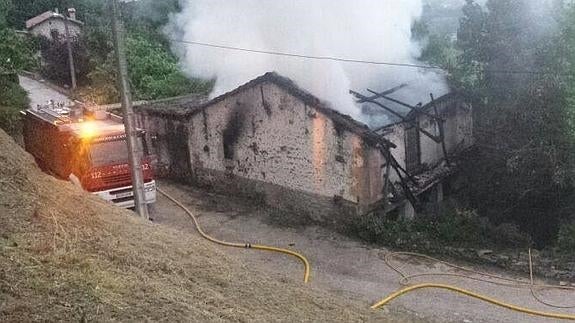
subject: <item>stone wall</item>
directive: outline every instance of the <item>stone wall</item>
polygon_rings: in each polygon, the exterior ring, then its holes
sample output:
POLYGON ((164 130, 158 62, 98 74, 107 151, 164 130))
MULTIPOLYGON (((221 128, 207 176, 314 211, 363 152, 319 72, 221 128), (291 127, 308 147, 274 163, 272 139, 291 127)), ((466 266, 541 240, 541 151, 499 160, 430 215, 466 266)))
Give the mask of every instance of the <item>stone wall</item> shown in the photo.
POLYGON ((184 178, 197 185, 208 186, 217 191, 254 198, 274 207, 324 223, 346 223, 355 214, 360 214, 382 199, 384 157, 378 148, 369 144, 358 134, 335 122, 321 110, 307 104, 281 87, 272 82, 265 82, 217 100, 205 107, 190 110, 189 114, 172 115, 149 109, 136 109, 139 126, 146 129, 151 152, 157 156, 155 166, 161 176, 184 178))
MULTIPOLYGON (((454 154, 473 145, 472 118, 472 114, 471 107, 455 96, 442 100, 441 98, 437 101, 436 105, 439 115, 445 120, 444 125, 444 130, 446 149, 449 155, 454 154)), ((442 144, 437 142, 420 132, 421 163, 431 167, 437 165, 444 157, 442 144)), ((417 118, 421 128, 438 137, 440 135, 438 122, 429 116, 421 115, 417 118)), ((427 112, 434 114, 433 108, 427 112)))
POLYGON ((300 192, 324 197, 329 199, 338 198, 362 205, 368 205, 381 199, 382 175, 380 170, 384 159, 378 150, 365 144, 360 136, 336 125, 329 117, 301 101, 273 83, 265 83, 240 92, 195 113, 190 119, 190 151, 192 170, 198 181, 206 183, 217 181, 212 177, 204 177, 202 171, 206 170, 233 175, 259 182, 269 183, 300 192))
MULTIPOLYGON (((32 35, 39 36, 43 36, 52 39, 51 34, 52 30, 57 30, 61 36, 65 36, 65 27, 63 19, 48 19, 33 27, 30 31, 32 35)), ((77 24, 73 22, 69 22, 68 24, 70 36, 73 37, 78 37, 81 33, 81 27, 77 24)))
POLYGON ((189 180, 192 175, 188 143, 189 127, 186 119, 178 118, 173 116, 156 114, 143 110, 137 110, 136 117, 137 127, 146 130, 146 142, 152 158, 152 165, 157 176, 182 180, 189 180))

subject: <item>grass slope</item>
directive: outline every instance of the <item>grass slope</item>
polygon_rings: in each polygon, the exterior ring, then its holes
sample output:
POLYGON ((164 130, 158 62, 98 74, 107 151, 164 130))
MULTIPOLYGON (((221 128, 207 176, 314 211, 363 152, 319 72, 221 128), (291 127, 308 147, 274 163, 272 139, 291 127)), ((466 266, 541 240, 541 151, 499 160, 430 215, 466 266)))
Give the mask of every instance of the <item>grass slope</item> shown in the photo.
POLYGON ((341 299, 304 286, 301 282, 272 280, 265 275, 248 268, 237 260, 231 259, 200 238, 139 220, 128 211, 116 208, 38 170, 32 158, 0 130, 0 321, 168 321, 297 322, 312 321, 317 322, 410 321, 411 317, 394 313, 393 318, 380 312, 370 312, 367 305, 341 299))

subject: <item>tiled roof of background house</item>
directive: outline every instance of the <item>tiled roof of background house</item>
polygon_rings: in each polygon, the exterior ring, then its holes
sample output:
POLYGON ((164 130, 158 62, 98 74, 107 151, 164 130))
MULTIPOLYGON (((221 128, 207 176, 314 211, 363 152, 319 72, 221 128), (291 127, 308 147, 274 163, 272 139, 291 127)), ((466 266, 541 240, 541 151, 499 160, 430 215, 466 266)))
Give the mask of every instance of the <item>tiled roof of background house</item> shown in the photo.
MULTIPOLYGON (((64 16, 62 14, 56 13, 52 11, 47 11, 43 13, 26 21, 26 29, 30 29, 39 24, 49 19, 64 19, 64 16)), ((83 25, 84 23, 78 20, 74 19, 68 18, 69 21, 80 25, 83 25)))

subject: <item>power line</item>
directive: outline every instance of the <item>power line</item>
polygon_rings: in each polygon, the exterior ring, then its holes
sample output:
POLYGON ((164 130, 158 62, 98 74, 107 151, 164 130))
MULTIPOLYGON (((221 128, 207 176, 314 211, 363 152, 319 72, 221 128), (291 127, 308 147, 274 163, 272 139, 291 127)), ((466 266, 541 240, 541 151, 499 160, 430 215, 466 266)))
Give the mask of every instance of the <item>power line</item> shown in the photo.
POLYGON ((433 69, 443 70, 441 67, 428 65, 423 65, 404 63, 397 63, 373 61, 354 59, 326 56, 316 56, 299 54, 274 51, 259 50, 246 48, 200 42, 192 41, 169 39, 170 41, 187 44, 208 47, 230 50, 254 53, 264 54, 278 56, 290 57, 308 59, 323 60, 352 63, 357 63, 375 65, 381 65, 416 68, 433 69))
MULTIPOLYGON (((194 45, 213 48, 243 52, 269 55, 287 57, 306 59, 316 60, 331 61, 349 63, 390 66, 412 68, 416 68, 445 71, 445 69, 438 66, 418 64, 375 61, 339 57, 327 56, 317 56, 275 51, 263 50, 225 45, 185 40, 169 39, 170 41, 190 45, 194 45)), ((521 70, 485 70, 486 73, 508 74, 531 75, 550 75, 570 77, 575 77, 575 74, 563 73, 557 73, 541 71, 521 70)))

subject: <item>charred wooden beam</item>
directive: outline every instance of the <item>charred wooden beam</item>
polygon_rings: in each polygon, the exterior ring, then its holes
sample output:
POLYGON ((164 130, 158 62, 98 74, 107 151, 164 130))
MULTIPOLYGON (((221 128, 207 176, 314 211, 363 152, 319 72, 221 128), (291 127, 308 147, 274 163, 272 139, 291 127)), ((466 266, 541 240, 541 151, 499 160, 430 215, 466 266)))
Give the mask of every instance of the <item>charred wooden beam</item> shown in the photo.
MULTIPOLYGON (((448 153, 445 142, 444 120, 438 120, 438 124, 440 136, 444 157, 446 162, 449 163, 448 153)), ((439 114, 435 101, 433 94, 434 93, 430 93, 431 103, 433 107, 435 115, 439 115, 439 114)))
MULTIPOLYGON (((371 100, 367 97, 359 93, 352 90, 350 90, 349 93, 354 95, 355 96, 359 99, 361 99, 357 102, 361 102, 365 103, 367 102, 372 103, 396 116, 405 122, 412 122, 399 113, 377 101, 373 100, 371 100)), ((438 143, 442 142, 441 141, 438 137, 421 128, 417 125, 417 120, 415 120, 416 126, 420 132, 427 136, 434 141, 438 143)))
MULTIPOLYGON (((409 85, 404 83, 400 85, 384 91, 380 93, 377 93, 373 92, 375 95, 366 99, 370 100, 374 100, 382 96, 391 94, 409 85)), ((361 100, 357 102, 359 103, 363 103, 368 101, 363 101, 361 100)))
POLYGON ((418 126, 418 130, 425 135, 431 139, 435 142, 437 143, 441 143, 442 141, 440 137, 434 135, 423 129, 418 126))
POLYGON ((421 110, 416 107, 396 99, 389 97, 385 94, 381 93, 378 93, 370 89, 366 90, 373 94, 378 98, 382 98, 400 105, 408 108, 412 111, 414 111, 417 113, 422 114, 434 119, 443 120, 443 119, 436 115, 431 114, 421 110))
POLYGON ((413 122, 418 131, 425 135, 437 143, 441 143, 441 139, 425 130, 420 128, 417 120, 414 121, 406 119, 405 117, 391 108, 386 106, 381 103, 374 100, 370 100, 369 98, 362 94, 349 89, 349 93, 354 95, 361 100, 357 101, 365 103, 367 102, 372 103, 383 109, 396 116, 405 122, 413 122))
POLYGON ((374 100, 372 100, 365 96, 359 93, 352 90, 350 90, 349 93, 354 95, 355 96, 359 99, 358 103, 365 103, 367 102, 372 103, 385 110, 398 117, 404 121, 407 121, 404 116, 390 108, 374 100))
POLYGON ((400 185, 401 185, 404 192, 405 196, 414 206, 418 206, 419 202, 417 198, 413 193, 409 187, 406 180, 405 179, 402 175, 400 170, 402 170, 408 175, 415 184, 417 184, 405 170, 403 170, 395 158, 394 158, 392 154, 389 154, 389 161, 392 167, 398 176, 400 180, 400 185))
POLYGON ((388 188, 390 181, 390 172, 391 164, 389 156, 392 154, 389 150, 386 150, 384 155, 385 155, 386 160, 385 171, 384 185, 383 186, 382 193, 384 197, 384 198, 387 202, 388 196, 388 188))

